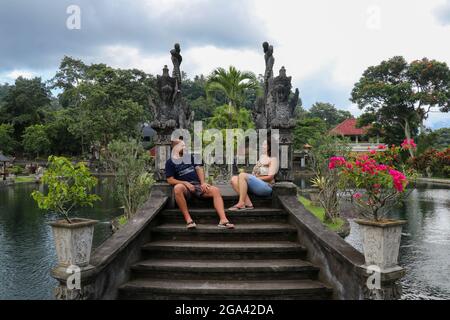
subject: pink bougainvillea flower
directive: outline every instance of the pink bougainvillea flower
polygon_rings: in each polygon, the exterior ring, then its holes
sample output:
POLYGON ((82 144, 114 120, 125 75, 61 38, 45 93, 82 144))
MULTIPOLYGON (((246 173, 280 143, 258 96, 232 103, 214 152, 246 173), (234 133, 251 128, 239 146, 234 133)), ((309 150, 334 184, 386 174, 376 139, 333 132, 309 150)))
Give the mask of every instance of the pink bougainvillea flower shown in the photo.
POLYGON ((329 169, 336 169, 334 168, 339 167, 345 165, 346 161, 344 157, 331 157, 329 161, 329 166, 328 164, 329 169))
POLYGON ((360 193, 355 193, 353 196, 354 199, 361 199, 362 198, 362 194, 360 193))
POLYGON ((377 149, 378 148, 380 150, 385 150, 386 148, 386 146, 384 145, 378 145, 377 149))
POLYGON ((406 176, 402 173, 396 170, 391 169, 390 171, 389 169, 389 174, 391 175, 395 189, 400 192, 403 192, 407 182, 406 176))
POLYGON ((403 150, 416 149, 417 147, 416 142, 415 144, 414 139, 405 139, 401 145, 401 146, 403 150))

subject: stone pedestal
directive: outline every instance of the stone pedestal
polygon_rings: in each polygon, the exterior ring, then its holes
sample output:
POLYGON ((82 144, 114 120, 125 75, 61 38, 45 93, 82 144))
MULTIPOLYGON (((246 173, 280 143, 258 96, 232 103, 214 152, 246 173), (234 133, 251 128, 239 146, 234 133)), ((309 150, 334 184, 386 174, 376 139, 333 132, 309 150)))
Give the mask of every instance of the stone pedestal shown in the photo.
POLYGON ((165 165, 166 161, 170 158, 171 146, 171 140, 172 130, 161 130, 155 129, 157 133, 155 136, 155 146, 156 150, 155 155, 156 153, 155 160, 155 170, 154 175, 155 181, 160 182, 166 182, 165 169, 165 165))
POLYGON ((297 197, 297 187, 294 183, 284 181, 286 182, 276 182, 274 186, 273 185, 272 200, 272 206, 275 208, 281 208, 281 202, 280 204, 279 196, 290 196, 297 197))
POLYGON ((389 269, 381 270, 375 270, 371 268, 366 266, 362 266, 362 270, 366 273, 363 276, 363 280, 366 282, 363 284, 364 292, 364 300, 397 300, 401 299, 402 289, 400 279, 404 276, 406 272, 404 268, 398 266, 389 269))
MULTIPOLYGON (((272 128, 278 130, 279 152, 279 170, 276 176, 275 180, 278 182, 290 182, 294 181, 293 162, 293 136, 292 132, 293 128, 272 128)), ((276 135, 274 133, 274 138, 276 135)))
POLYGON ((54 291, 54 297, 58 300, 91 300, 96 298, 94 286, 95 276, 94 267, 90 265, 82 268, 59 266, 51 270, 51 276, 59 282, 54 291))

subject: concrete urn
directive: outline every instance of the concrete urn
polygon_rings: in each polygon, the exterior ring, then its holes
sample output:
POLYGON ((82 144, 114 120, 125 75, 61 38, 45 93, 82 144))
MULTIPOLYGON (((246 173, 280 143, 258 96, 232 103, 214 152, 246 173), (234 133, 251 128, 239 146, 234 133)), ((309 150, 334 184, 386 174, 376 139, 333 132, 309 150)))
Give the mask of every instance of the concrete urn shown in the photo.
POLYGON ((71 225, 65 220, 60 220, 49 223, 52 228, 56 249, 59 266, 67 267, 73 265, 81 268, 89 265, 91 250, 92 248, 94 225, 99 221, 79 218, 73 218, 71 225))
POLYGON ((398 258, 401 238, 402 226, 408 222, 401 220, 392 220, 378 221, 355 219, 355 222, 359 224, 361 228, 362 240, 366 266, 376 266, 380 268, 382 272, 390 270, 398 267, 398 258))

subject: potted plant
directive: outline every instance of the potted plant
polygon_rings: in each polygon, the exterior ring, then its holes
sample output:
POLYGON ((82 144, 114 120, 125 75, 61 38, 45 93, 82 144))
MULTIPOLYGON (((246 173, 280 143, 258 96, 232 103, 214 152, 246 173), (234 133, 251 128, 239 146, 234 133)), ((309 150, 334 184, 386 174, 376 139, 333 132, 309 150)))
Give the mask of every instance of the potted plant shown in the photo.
POLYGON ((354 221, 361 226, 363 246, 366 266, 375 265, 384 270, 397 267, 402 227, 407 221, 385 218, 392 208, 400 203, 405 197, 405 191, 408 179, 406 174, 396 169, 399 165, 400 153, 401 148, 393 146, 389 149, 380 145, 377 150, 371 150, 367 153, 357 155, 346 159, 342 157, 332 157, 329 161, 329 169, 338 171, 352 197, 352 201, 364 219, 358 219, 354 221))
POLYGON ((97 179, 92 176, 85 164, 81 162, 74 165, 66 158, 62 157, 50 156, 48 168, 42 176, 42 183, 49 188, 46 195, 39 191, 33 191, 32 196, 37 203, 40 209, 48 210, 59 214, 63 219, 50 223, 53 231, 59 266, 66 266, 74 265, 80 267, 86 267, 89 263, 92 245, 94 225, 99 221, 79 218, 69 218, 69 215, 74 208, 85 206, 93 206, 94 202, 100 200, 99 196, 89 193, 97 183, 97 179))

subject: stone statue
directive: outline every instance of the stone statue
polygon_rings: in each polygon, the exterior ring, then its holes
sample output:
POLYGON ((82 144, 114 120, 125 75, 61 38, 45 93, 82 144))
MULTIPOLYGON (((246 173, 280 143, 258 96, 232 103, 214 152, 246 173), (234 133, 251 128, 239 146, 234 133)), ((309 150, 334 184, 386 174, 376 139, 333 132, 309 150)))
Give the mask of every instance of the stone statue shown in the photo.
POLYGON ((270 128, 291 128, 295 126, 294 111, 299 99, 299 92, 297 88, 294 96, 291 100, 289 99, 291 92, 292 85, 291 84, 292 77, 288 77, 286 74, 286 69, 282 67, 277 77, 273 79, 270 94, 271 99, 267 103, 270 113, 268 119, 270 119, 270 128))
POLYGON ((291 100, 290 98, 292 85, 291 84, 292 77, 287 77, 285 68, 282 67, 278 76, 274 79, 273 70, 275 59, 273 55, 274 49, 268 42, 264 42, 263 45, 265 64, 264 83, 264 96, 257 99, 252 112, 253 117, 255 124, 258 129, 277 128, 290 128, 295 126, 294 113, 299 100, 299 92, 297 88, 294 95, 291 100))
POLYGON ((269 83, 270 81, 273 77, 273 69, 275 61, 273 54, 274 49, 273 48, 268 42, 264 42, 263 44, 263 48, 265 55, 265 65, 266 65, 264 77, 265 87, 265 93, 266 95, 269 91, 269 83))
POLYGON ((175 94, 176 92, 174 99, 175 99, 177 95, 181 93, 181 84, 182 80, 180 66, 182 62, 181 50, 180 46, 177 42, 174 46, 174 50, 173 48, 170 52, 171 54, 171 58, 173 65, 173 69, 172 76, 176 81, 175 94))
POLYGON ((171 59, 174 67, 173 69, 172 76, 170 76, 168 67, 164 65, 163 73, 161 76, 157 76, 156 86, 158 97, 157 101, 152 101, 154 100, 149 96, 149 104, 155 120, 150 124, 152 128, 158 131, 169 131, 176 128, 187 129, 191 126, 194 114, 186 100, 181 96, 181 73, 180 66, 182 62, 181 50, 179 44, 175 44, 173 49, 170 51, 171 55, 171 59))
POLYGON ((267 121, 266 110, 265 103, 266 105, 265 98, 263 97, 258 97, 256 100, 255 105, 252 111, 252 115, 257 129, 267 129, 268 124, 267 121))
POLYGON ((152 111, 154 115, 154 120, 151 124, 151 127, 156 130, 161 129, 172 129, 177 127, 177 123, 178 115, 174 107, 174 100, 176 84, 176 79, 172 78, 169 74, 169 70, 166 65, 164 67, 162 76, 157 76, 156 88, 158 94, 159 100, 156 104, 150 96, 149 99, 149 103, 152 111))

